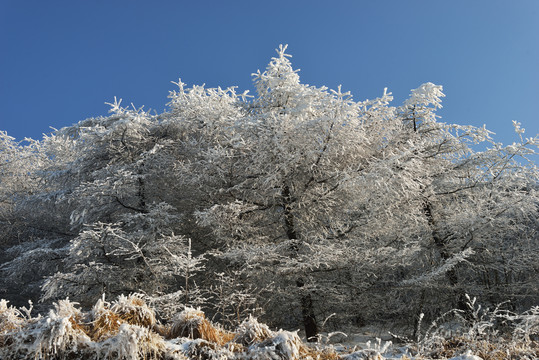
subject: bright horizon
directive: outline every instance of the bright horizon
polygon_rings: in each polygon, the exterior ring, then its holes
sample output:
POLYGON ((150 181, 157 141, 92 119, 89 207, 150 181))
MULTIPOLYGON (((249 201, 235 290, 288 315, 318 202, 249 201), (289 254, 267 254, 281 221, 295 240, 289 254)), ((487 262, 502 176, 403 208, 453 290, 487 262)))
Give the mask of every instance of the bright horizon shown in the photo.
POLYGON ((358 101, 382 95, 384 87, 394 94, 393 106, 400 106, 413 89, 426 82, 443 85, 445 96, 440 114, 443 122, 483 126, 496 133, 494 140, 507 144, 519 140, 513 129, 512 120, 520 122, 528 137, 534 137, 539 131, 536 107, 539 102, 539 0, 502 1, 337 1, 330 4, 322 1, 223 2, 211 1, 162 1, 149 4, 142 1, 87 2, 57 1, 46 2, 30 1, 25 2, 0 0, 0 44, 4 56, 0 57, 0 129, 19 140, 28 137, 39 139, 53 128, 68 126, 90 117, 106 116, 115 96, 130 104, 161 113, 166 109, 168 92, 176 88, 171 82, 181 78, 188 86, 205 84, 209 87, 232 86, 255 93, 250 74, 264 69, 280 44, 287 44, 293 67, 300 70, 301 82, 336 89, 339 84, 358 101))

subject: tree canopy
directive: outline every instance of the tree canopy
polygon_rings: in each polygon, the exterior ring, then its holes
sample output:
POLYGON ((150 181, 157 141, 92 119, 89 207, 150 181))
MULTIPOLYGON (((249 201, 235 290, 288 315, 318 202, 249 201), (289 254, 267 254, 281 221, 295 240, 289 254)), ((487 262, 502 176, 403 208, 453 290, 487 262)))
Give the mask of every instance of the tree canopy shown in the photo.
POLYGON ((385 89, 379 98, 355 102, 350 93, 302 84, 285 48, 281 46, 265 71, 253 74, 256 96, 230 88, 187 87, 181 80, 170 94, 169 110, 156 116, 137 108, 123 108, 119 100, 111 104, 111 116, 88 119, 57 131, 39 141, 17 143, 5 133, 0 133, 0 214, 4 294, 17 303, 21 296, 40 297, 45 302, 65 297, 91 304, 103 294, 142 293, 166 315, 172 306, 200 305, 222 320, 233 319, 224 310, 263 313, 276 324, 293 327, 302 324, 308 338, 317 334, 322 321, 332 313, 335 324, 398 319, 412 325, 421 313, 432 317, 453 306, 462 306, 464 293, 480 296, 492 303, 511 299, 516 307, 528 306, 538 300, 538 170, 527 157, 536 151, 539 137, 525 138, 518 123, 513 124, 522 141, 506 146, 496 143, 487 129, 442 122, 436 111, 442 106, 443 86, 427 83, 414 90, 401 106, 391 106, 392 94, 385 89), (18 293, 14 285, 23 281, 27 290, 18 293), (479 143, 487 144, 484 150, 476 150, 479 143))

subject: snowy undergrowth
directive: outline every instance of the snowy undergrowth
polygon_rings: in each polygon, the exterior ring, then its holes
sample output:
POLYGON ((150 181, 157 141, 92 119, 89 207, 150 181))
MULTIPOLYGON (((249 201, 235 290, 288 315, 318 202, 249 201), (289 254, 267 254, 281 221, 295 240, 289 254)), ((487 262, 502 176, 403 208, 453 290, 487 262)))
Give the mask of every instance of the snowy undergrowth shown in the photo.
POLYGON ((483 309, 473 300, 468 298, 469 311, 465 313, 456 310, 446 314, 433 323, 419 340, 400 349, 379 339, 361 344, 346 344, 352 346, 336 346, 329 344, 321 337, 319 343, 307 344, 294 332, 281 330, 275 331, 250 316, 232 331, 226 330, 207 320, 203 311, 187 307, 168 323, 162 325, 157 321, 154 310, 147 306, 140 295, 121 296, 110 304, 103 298, 98 301, 90 311, 84 312, 68 299, 57 302, 46 316, 33 317, 31 303, 29 308, 16 308, 0 299, 0 358, 5 360, 26 359, 84 359, 97 360, 101 359, 150 360, 221 359, 254 360, 276 359, 283 360, 302 360, 417 359, 489 360, 506 359, 536 359, 539 355, 539 307, 535 307, 523 314, 516 314, 497 308, 493 310, 483 309))
POLYGON ((419 336, 416 341, 408 343, 408 348, 420 358, 433 359, 445 359, 449 358, 467 360, 535 359, 539 359, 539 305, 521 314, 518 314, 506 309, 508 302, 500 304, 493 309, 485 308, 477 302, 477 299, 465 295, 465 303, 466 309, 454 309, 447 312, 431 323, 423 335, 419 336))

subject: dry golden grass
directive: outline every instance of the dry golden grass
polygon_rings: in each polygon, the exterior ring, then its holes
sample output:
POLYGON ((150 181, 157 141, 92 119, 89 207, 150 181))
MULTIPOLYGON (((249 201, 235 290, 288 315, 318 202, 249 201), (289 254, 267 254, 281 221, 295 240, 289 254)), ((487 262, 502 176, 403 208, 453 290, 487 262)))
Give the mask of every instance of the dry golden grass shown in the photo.
POLYGON ((493 344, 489 342, 485 341, 481 341, 474 344, 474 354, 480 357, 484 360, 505 360, 507 357, 507 351, 500 348, 500 344, 493 344))
POLYGON ((5 333, 14 330, 18 329, 22 326, 25 321, 20 315, 20 312, 15 308, 11 306, 8 306, 8 301, 2 299, 0 302, 0 333, 5 333))
POLYGON ((429 358, 450 358, 458 355, 467 350, 472 350, 473 354, 480 357, 484 360, 505 360, 510 359, 533 358, 539 359, 539 344, 535 343, 527 344, 517 343, 501 338, 496 339, 496 342, 484 340, 477 340, 473 341, 464 337, 455 337, 444 341, 440 345, 440 346, 429 354, 429 358))
POLYGON ((93 321, 91 329, 89 330, 89 334, 93 341, 101 341, 111 337, 117 334, 120 328, 121 324, 127 322, 117 314, 110 310, 106 309, 99 314, 97 318, 93 321))
POLYGON ((204 314, 202 311, 189 308, 181 312, 168 331, 168 338, 173 338, 184 337, 194 339, 202 339, 219 345, 223 345, 234 339, 234 334, 214 326, 211 322, 206 319, 204 314))
POLYGON ((300 359, 325 360, 338 360, 342 358, 333 348, 319 349, 312 349, 307 346, 303 345, 300 348, 300 359))
POLYGON ((0 348, 10 346, 13 342, 13 334, 15 333, 27 324, 27 319, 23 318, 19 310, 12 306, 8 306, 8 301, 2 299, 0 302, 0 348))
POLYGON ((82 316, 78 315, 79 316, 73 316, 69 317, 69 321, 73 330, 89 335, 89 333, 91 330, 91 326, 88 325, 90 324, 85 323, 82 316))
POLYGON ((122 295, 113 304, 110 310, 118 315, 123 320, 129 324, 136 325, 148 328, 152 328, 156 323, 155 313, 154 310, 148 307, 144 300, 139 297, 135 294, 133 294, 126 297, 122 295))
POLYGON ((171 326, 168 324, 163 324, 157 323, 153 326, 152 330, 156 333, 163 337, 163 338, 168 339, 173 338, 170 336, 171 326))

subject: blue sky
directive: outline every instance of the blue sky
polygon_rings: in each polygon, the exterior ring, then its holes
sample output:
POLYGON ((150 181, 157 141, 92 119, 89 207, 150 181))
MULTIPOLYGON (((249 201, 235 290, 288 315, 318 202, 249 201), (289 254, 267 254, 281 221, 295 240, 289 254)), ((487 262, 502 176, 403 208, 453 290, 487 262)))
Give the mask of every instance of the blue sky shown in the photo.
POLYGON ((380 96, 386 86, 395 96, 394 105, 400 105, 413 89, 428 81, 444 86, 443 121, 451 123, 483 125, 497 133, 495 139, 506 144, 517 140, 510 120, 520 121, 530 137, 539 133, 539 0, 461 0, 441 1, 434 0, 274 1, 137 1, 103 0, 87 1, 42 1, 0 0, 0 129, 19 139, 30 137, 38 139, 52 127, 60 128, 90 117, 106 115, 113 97, 123 98, 123 104, 131 103, 160 112, 166 109, 167 95, 179 77, 188 85, 204 83, 208 86, 234 86, 254 92, 250 74, 266 66, 279 44, 289 44, 288 51, 304 83, 335 88, 340 84, 358 100, 380 96))

